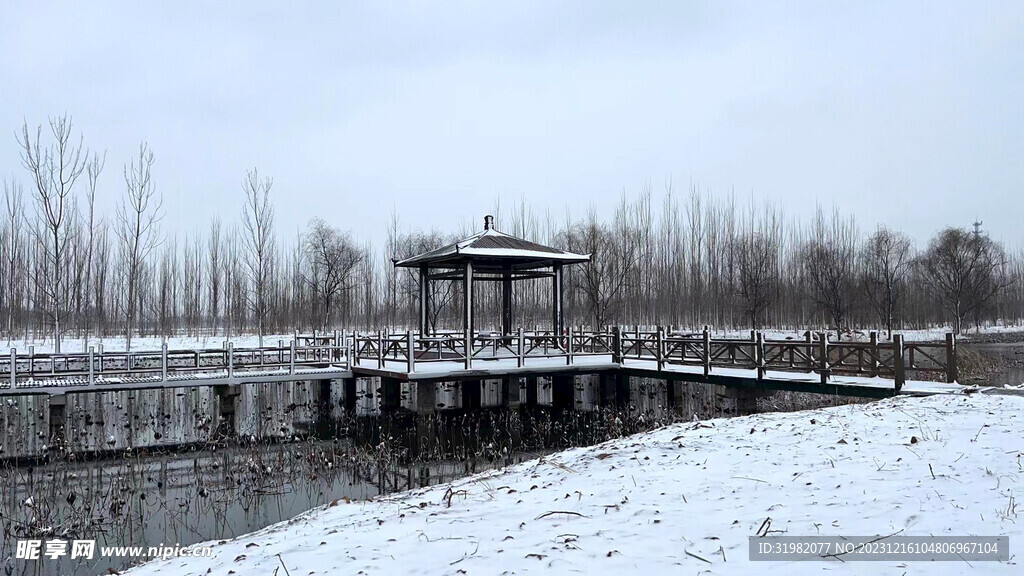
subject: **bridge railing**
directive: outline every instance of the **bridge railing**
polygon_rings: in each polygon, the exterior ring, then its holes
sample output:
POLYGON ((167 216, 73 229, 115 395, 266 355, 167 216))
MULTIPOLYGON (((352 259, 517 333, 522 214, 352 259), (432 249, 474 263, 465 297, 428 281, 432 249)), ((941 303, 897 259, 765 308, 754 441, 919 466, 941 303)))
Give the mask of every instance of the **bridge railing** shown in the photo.
POLYGON ((952 382, 956 379, 955 342, 951 334, 945 343, 904 343, 901 335, 895 335, 891 341, 880 341, 873 331, 868 341, 830 341, 827 333, 806 333, 802 339, 769 340, 761 332, 751 331, 749 338, 712 338, 709 328, 697 333, 667 333, 663 330, 617 329, 598 331, 576 330, 570 328, 564 333, 519 331, 515 334, 445 332, 422 337, 416 333, 389 334, 384 332, 353 336, 353 359, 358 365, 414 372, 417 364, 446 362, 461 364, 466 370, 490 362, 514 358, 520 368, 527 359, 558 358, 570 364, 579 356, 610 356, 613 363, 621 364, 625 360, 654 360, 659 371, 667 365, 700 366, 705 376, 723 368, 755 371, 758 379, 763 379, 768 371, 816 373, 824 384, 833 376, 881 377, 893 380, 898 390, 910 378, 931 379, 940 378, 952 382))
POLYGON ((654 360, 659 370, 666 364, 701 366, 706 376, 717 368, 754 370, 760 380, 768 370, 788 372, 818 373, 823 384, 832 376, 881 377, 892 379, 898 391, 908 379, 940 379, 954 383, 957 378, 955 336, 947 334, 945 342, 904 342, 902 335, 896 334, 890 342, 879 341, 877 333, 871 332, 869 341, 830 341, 827 333, 805 333, 804 339, 768 340, 760 332, 752 331, 749 338, 712 338, 706 327, 701 333, 667 335, 662 331, 616 331, 618 360, 627 359, 654 360))
POLYGON ((13 388, 25 385, 85 385, 116 378, 139 380, 166 380, 189 375, 210 377, 225 376, 232 377, 236 373, 278 371, 292 373, 298 368, 347 367, 347 357, 343 346, 332 344, 298 345, 293 341, 286 345, 280 340, 278 346, 258 348, 235 348, 231 342, 225 348, 197 350, 169 349, 166 344, 159 350, 139 351, 106 351, 92 347, 88 352, 72 353, 35 353, 31 346, 28 354, 19 354, 15 348, 7 355, 0 357, 0 375, 7 375, 0 382, 0 387, 13 388))
POLYGON ((761 380, 768 371, 814 373, 826 384, 832 376, 860 376, 892 379, 898 391, 907 379, 942 379, 953 383, 957 377, 955 338, 949 334, 944 342, 905 342, 899 333, 889 341, 880 341, 874 332, 866 342, 830 341, 827 333, 806 333, 802 339, 769 340, 753 330, 747 338, 712 338, 708 327, 697 333, 613 329, 600 331, 569 329, 564 333, 519 330, 515 334, 447 332, 423 336, 412 332, 314 336, 263 348, 234 348, 230 342, 224 349, 190 350, 167 350, 120 352, 95 351, 65 354, 19 354, 13 349, 10 356, 0 357, 1 387, 15 387, 27 381, 71 381, 93 383, 99 378, 161 379, 226 373, 229 378, 236 372, 283 371, 294 374, 297 367, 370 367, 413 373, 419 364, 454 363, 466 369, 486 367, 489 362, 514 360, 519 368, 528 360, 555 359, 568 365, 585 356, 608 357, 613 365, 632 360, 654 361, 659 371, 670 365, 697 366, 705 376, 729 369, 754 371, 761 380))

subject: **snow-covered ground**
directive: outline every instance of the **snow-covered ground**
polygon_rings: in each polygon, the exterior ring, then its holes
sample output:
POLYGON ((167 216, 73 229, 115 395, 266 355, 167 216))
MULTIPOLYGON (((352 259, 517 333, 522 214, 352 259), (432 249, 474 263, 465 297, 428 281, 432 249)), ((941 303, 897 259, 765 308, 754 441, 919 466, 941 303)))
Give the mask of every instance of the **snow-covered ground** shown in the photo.
MULTIPOLYGON (((98 346, 102 340, 105 351, 123 351, 125 347, 125 337, 114 336, 103 338, 90 338, 87 342, 81 338, 65 338, 62 342, 62 351, 67 353, 87 351, 89 346, 98 346)), ((223 336, 212 337, 208 336, 195 337, 178 336, 167 339, 169 348, 185 350, 217 348, 222 347, 225 340, 223 336)), ((12 347, 20 351, 26 351, 30 345, 34 346, 37 353, 53 353, 53 342, 52 338, 0 340, 0 349, 7 350, 12 347)), ((952 330, 948 327, 939 327, 925 330, 911 330, 897 331, 904 335, 906 341, 936 341, 944 339, 946 333, 952 330)), ((132 339, 132 349, 138 351, 159 350, 163 342, 162 337, 137 337, 132 339)), ((763 330, 766 339, 795 339, 803 337, 804 330, 784 330, 763 330)), ((1024 332, 1024 326, 988 326, 981 329, 980 334, 995 334, 1024 332)), ((258 336, 248 334, 229 338, 238 347, 256 347, 258 343, 258 336)), ((715 330, 712 335, 719 338, 749 338, 749 330, 715 330)), ((290 342, 295 334, 289 333, 264 336, 264 345, 269 346, 276 345, 279 341, 290 342)), ((869 339, 869 331, 858 330, 844 335, 843 339, 865 340, 869 339)), ((965 335, 969 337, 976 334, 972 329, 965 335)), ((885 333, 880 331, 880 339, 885 339, 885 333)), ((690 333, 687 329, 682 333, 690 333)))
POLYGON ((517 574, 540 573, 620 574, 903 574, 1020 573, 1024 546, 1024 509, 1016 500, 1024 488, 1024 397, 972 395, 887 400, 804 412, 763 414, 682 424, 588 448, 570 450, 500 471, 479 474, 456 482, 361 502, 340 502, 246 536, 214 545, 214 557, 156 561, 129 571, 133 575, 208 574, 517 574), (747 539, 767 525, 790 535, 1009 535, 1010 563, 802 562, 748 562, 747 539))
MULTIPOLYGON (((258 347, 259 339, 257 335, 241 335, 228 339, 223 336, 212 337, 208 336, 195 337, 181 336, 166 338, 169 349, 175 350, 213 349, 223 347, 225 340, 233 342, 236 348, 258 347)), ((91 338, 87 341, 81 338, 66 338, 61 341, 63 353, 72 353, 88 351, 89 345, 98 348, 101 342, 105 351, 120 352, 125 350, 126 343, 125 338, 121 337, 91 338)), ((53 339, 40 339, 0 341, 0 349, 16 348, 19 353, 26 353, 30 344, 34 347, 34 351, 41 354, 52 353, 54 349, 53 339)), ((147 336, 132 338, 132 351, 147 351, 160 350, 164 341, 162 337, 147 336)), ((280 340, 286 347, 294 337, 294 333, 264 336, 264 346, 277 346, 280 340)))
MULTIPOLYGON (((918 330, 895 330, 895 332, 903 335, 905 341, 915 342, 936 341, 943 341, 947 333, 953 332, 952 326, 944 326, 918 330)), ((993 326, 984 326, 979 330, 969 329, 963 333, 962 338, 970 338, 979 335, 991 335, 1024 332, 1024 326, 993 326)), ((800 329, 785 330, 771 329, 762 331, 766 339, 774 340, 803 338, 806 330, 800 329)), ((870 330, 854 330, 843 334, 842 341, 868 341, 870 337, 870 330)), ((719 330, 713 332, 713 337, 742 338, 749 338, 750 330, 719 330)), ((886 340, 890 339, 885 330, 881 329, 877 331, 879 340, 886 340)), ((829 335, 831 340, 835 338, 834 329, 829 335)))

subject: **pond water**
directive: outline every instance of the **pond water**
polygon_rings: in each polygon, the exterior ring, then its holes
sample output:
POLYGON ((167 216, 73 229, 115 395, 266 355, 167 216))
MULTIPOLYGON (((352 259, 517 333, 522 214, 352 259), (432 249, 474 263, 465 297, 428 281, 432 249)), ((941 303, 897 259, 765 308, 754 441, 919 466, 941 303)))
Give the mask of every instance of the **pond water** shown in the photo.
MULTIPOLYGON (((126 456, 81 463, 58 462, 36 467, 10 465, 0 470, 0 557, 5 575, 105 574, 140 562, 143 558, 99 558, 101 546, 178 546, 213 540, 232 538, 296 516, 308 510, 342 499, 360 500, 374 497, 381 492, 448 481, 491 466, 486 462, 437 462, 409 468, 392 467, 384 474, 371 462, 358 460, 346 445, 323 441, 146 457, 126 456), (91 560, 43 557, 34 561, 14 559, 18 539, 60 540, 96 539, 96 556, 91 560)), ((510 459, 511 464, 537 455, 525 453, 510 459)))
MULTIPOLYGON (((667 387, 663 381, 640 382, 635 388, 628 412, 575 410, 560 421, 551 420, 547 411, 535 416, 508 411, 433 417, 403 430, 415 433, 415 441, 432 445, 424 459, 437 458, 436 454, 461 455, 467 459, 433 461, 408 467, 391 464, 391 448, 402 444, 403 432, 379 422, 363 422, 372 434, 354 433, 361 446, 376 446, 376 461, 347 440, 312 440, 143 456, 131 453, 85 462, 62 460, 34 467, 0 462, 0 560, 4 576, 27 575, 101 574, 135 565, 146 558, 130 557, 99 558, 100 546, 181 546, 236 537, 343 499, 360 500, 407 488, 447 482, 481 470, 521 462, 569 445, 588 445, 612 437, 648 429, 673 420, 722 416, 712 387, 674 384, 675 410, 666 410, 667 387), (27 539, 96 539, 97 555, 91 561, 45 558, 33 561, 13 559, 18 541, 27 539)), ((759 400, 759 410, 787 410, 811 408, 850 400, 795 393, 781 393, 759 400)), ((578 390, 586 408, 598 391, 592 386, 578 390)))
POLYGON ((997 386, 1008 385, 1014 385, 1018 386, 1024 384, 1024 367, 1008 367, 1000 370, 992 379, 992 384, 997 386))
POLYGON ((1020 385, 1024 382, 1024 342, 996 342, 992 343, 975 343, 965 344, 966 347, 994 360, 1001 366, 989 378, 988 384, 993 386, 1020 385))

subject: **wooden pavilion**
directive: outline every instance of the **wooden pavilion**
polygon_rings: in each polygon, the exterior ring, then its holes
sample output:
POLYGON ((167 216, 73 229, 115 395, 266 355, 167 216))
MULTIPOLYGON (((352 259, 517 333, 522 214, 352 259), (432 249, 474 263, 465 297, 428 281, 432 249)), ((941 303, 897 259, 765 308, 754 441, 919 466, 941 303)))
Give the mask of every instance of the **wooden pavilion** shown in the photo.
POLYGON ((409 258, 393 262, 396 267, 417 268, 419 272, 419 332, 421 336, 428 334, 429 282, 436 280, 462 281, 464 298, 463 330, 472 334, 474 329, 473 304, 473 286, 476 281, 502 282, 502 335, 512 334, 512 282, 519 280, 552 278, 552 330, 559 335, 564 329, 563 306, 563 266, 590 261, 590 256, 572 253, 505 234, 494 229, 493 216, 484 217, 484 226, 482 231, 449 245, 409 258))

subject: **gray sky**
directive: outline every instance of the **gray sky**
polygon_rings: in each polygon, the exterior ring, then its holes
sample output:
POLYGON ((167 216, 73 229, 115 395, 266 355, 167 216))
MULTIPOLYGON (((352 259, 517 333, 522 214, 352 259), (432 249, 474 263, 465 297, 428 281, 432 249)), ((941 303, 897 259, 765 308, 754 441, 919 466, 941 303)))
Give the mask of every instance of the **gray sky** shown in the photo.
POLYGON ((273 177, 279 229, 294 230, 315 215, 377 242, 394 204, 404 224, 448 229, 480 218, 500 194, 507 203, 524 196, 537 210, 582 215, 590 204, 606 215, 624 190, 631 195, 649 180, 658 192, 670 178, 683 193, 693 181, 717 194, 765 197, 806 216, 818 201, 857 214, 863 229, 882 221, 924 239, 939 226, 984 220, 986 229, 1015 247, 1024 241, 1024 7, 1023 2, 520 2, 390 3, 254 4, 223 6, 177 2, 3 2, 0 12, 0 173, 27 180, 13 135, 25 118, 32 125, 67 110, 90 146, 109 154, 100 189, 110 207, 125 188, 120 171, 142 139, 155 151, 154 178, 165 199, 165 228, 193 229, 218 212, 226 221, 238 218, 241 180, 249 166, 273 177))

